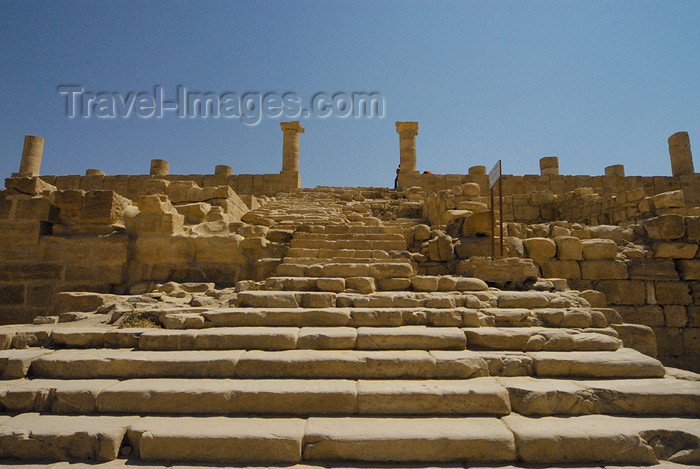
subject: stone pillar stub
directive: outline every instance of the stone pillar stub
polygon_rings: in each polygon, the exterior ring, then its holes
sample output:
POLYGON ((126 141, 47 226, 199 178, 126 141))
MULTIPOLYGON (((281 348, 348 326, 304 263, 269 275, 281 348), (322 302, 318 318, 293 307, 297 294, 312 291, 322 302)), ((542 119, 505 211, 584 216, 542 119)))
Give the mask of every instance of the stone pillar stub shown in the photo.
POLYGON ((152 159, 151 162, 150 175, 159 176, 167 176, 169 173, 169 162, 165 160, 159 159, 152 159))
POLYGON ((88 176, 105 176, 105 172, 101 170, 97 169, 86 169, 85 175, 88 176))
POLYGON ((540 159, 540 170, 542 176, 548 175, 559 176, 559 166, 558 157, 554 156, 550 156, 548 157, 544 157, 540 159))
POLYGON ((398 121, 394 124, 396 125, 396 130, 400 137, 400 166, 401 172, 417 172, 417 155, 416 150, 415 137, 418 133, 418 122, 402 122, 398 121))
POLYGON ((688 132, 677 132, 669 137, 668 140, 672 171, 672 176, 678 176, 694 174, 694 168, 688 132))
POLYGON ((305 129, 300 125, 299 121, 293 121, 289 122, 281 122, 280 125, 284 134, 283 141, 283 154, 282 171, 286 171, 299 172, 299 134, 305 132, 305 129))
POLYGON ((24 145, 20 165, 19 173, 23 176, 35 177, 40 175, 40 170, 43 152, 44 143, 44 139, 38 136, 26 135, 24 141, 24 145))
POLYGON ((486 167, 482 165, 477 165, 469 168, 468 173, 470 175, 485 175, 487 174, 486 167))
POLYGON ((617 165, 612 165, 605 168, 605 176, 624 177, 625 175, 624 165, 620 164, 615 164, 617 165))
POLYGON ((215 175, 222 175, 229 176, 233 174, 233 168, 227 165, 218 165, 216 166, 215 167, 215 175))

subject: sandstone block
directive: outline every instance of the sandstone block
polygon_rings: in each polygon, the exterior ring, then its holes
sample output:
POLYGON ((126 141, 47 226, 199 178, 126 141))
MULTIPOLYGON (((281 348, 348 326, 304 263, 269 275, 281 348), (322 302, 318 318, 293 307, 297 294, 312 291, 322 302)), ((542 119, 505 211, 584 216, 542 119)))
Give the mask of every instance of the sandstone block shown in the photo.
POLYGON ((346 280, 346 288, 351 290, 355 290, 361 293, 371 293, 376 291, 376 286, 374 277, 347 277, 346 280))
POLYGON ((634 324, 615 324, 610 326, 617 331, 624 344, 624 347, 636 350, 655 359, 657 354, 656 338, 652 329, 646 325, 634 324))
POLYGON ((686 231, 686 240, 689 242, 700 242, 700 216, 692 216, 690 217, 685 217, 686 231))
POLYGON ((682 238, 685 232, 685 223, 682 216, 678 215, 664 215, 646 220, 642 223, 647 234, 651 239, 658 240, 669 240, 682 238))
POLYGON ((208 213, 211 208, 211 205, 201 202, 196 203, 184 204, 174 206, 177 212, 185 217, 185 223, 190 224, 198 224, 204 222, 208 213))
POLYGON ((578 262, 573 260, 559 260, 550 259, 537 262, 542 270, 542 275, 547 278, 577 279, 581 279, 581 270, 578 262))
POLYGON ((395 278, 404 277, 408 278, 413 276, 413 267, 408 263, 374 263, 369 266, 369 276, 376 279, 389 278, 395 278))
POLYGON ((685 207, 686 205, 684 194, 682 190, 677 190, 661 193, 656 195, 651 198, 655 208, 670 208, 685 207))
POLYGON ((582 246, 581 242, 577 237, 569 236, 559 236, 554 239, 557 247, 557 257, 561 260, 577 260, 582 259, 582 246))
POLYGON ((584 259, 615 259, 617 252, 617 245, 614 240, 606 239, 587 239, 582 241, 582 254, 584 259))
POLYGON ((515 459, 515 448, 512 434, 498 419, 474 417, 470 418, 414 418, 410 419, 390 418, 375 419, 363 418, 333 418, 311 417, 309 421, 304 439, 305 447, 303 458, 309 460, 357 460, 378 462, 401 461, 462 461, 466 460, 478 462, 495 461, 511 461, 515 459), (439 453, 435 451, 436 444, 440 449, 439 453))
POLYGON ((466 237, 481 236, 491 236, 491 218, 490 211, 475 212, 472 216, 465 218, 462 228, 462 235, 466 237))
POLYGON ((679 262, 679 269, 683 280, 700 280, 700 260, 694 260, 683 260, 679 262))
POLYGON ((582 278, 595 280, 602 279, 626 279, 628 276, 626 264, 624 262, 615 260, 587 260, 580 262, 582 278))
POLYGON ((641 305, 645 304, 647 295, 645 282, 637 280, 599 280, 596 285, 596 289, 604 293, 610 304, 617 305, 641 305))
POLYGON ((654 257, 659 258, 692 259, 698 251, 698 243, 667 242, 658 242, 653 244, 654 257))
POLYGON ((427 276, 421 277, 413 277, 410 279, 412 288, 417 291, 433 292, 438 290, 438 283, 441 277, 427 276))
POLYGON ((13 189, 23 194, 34 195, 49 194, 57 189, 56 187, 44 181, 38 177, 14 177, 5 179, 5 189, 13 189))
POLYGON ((631 259, 628 263, 628 274, 630 279, 651 280, 679 280, 678 273, 672 260, 654 259, 642 259, 631 259))
POLYGON ((546 259, 555 257, 557 250, 555 242, 548 238, 530 238, 523 240, 523 243, 527 256, 533 259, 546 259))
POLYGON ((344 278, 326 278, 322 277, 317 279, 317 288, 322 291, 339 293, 345 290, 346 282, 344 278))
POLYGON ((690 294, 689 285, 685 282, 656 282, 655 284, 656 298, 658 303, 664 305, 686 305, 692 303, 692 298, 690 294))
POLYGON ((408 290, 411 286, 411 280, 408 278, 402 277, 400 278, 380 278, 376 280, 377 285, 379 290, 386 291, 403 291, 408 290))
POLYGON ((603 307, 601 308, 607 307, 607 300, 604 294, 595 290, 585 290, 580 293, 580 297, 584 299, 593 307, 603 307))

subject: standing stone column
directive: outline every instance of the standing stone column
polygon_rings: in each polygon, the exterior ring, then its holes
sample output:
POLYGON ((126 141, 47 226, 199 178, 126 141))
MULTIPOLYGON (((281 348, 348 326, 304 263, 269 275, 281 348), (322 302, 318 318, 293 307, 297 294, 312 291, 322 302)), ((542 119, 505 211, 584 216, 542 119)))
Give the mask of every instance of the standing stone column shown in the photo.
POLYGON ((549 157, 544 157, 540 159, 540 168, 542 176, 548 175, 557 176, 559 175, 559 168, 558 157, 554 156, 549 157))
POLYGON ((167 176, 169 173, 169 162, 165 160, 159 159, 152 159, 151 164, 150 175, 159 176, 167 176))
POLYGON ((694 168, 690 146, 689 137, 688 132, 677 132, 668 138, 669 150, 673 176, 678 176, 694 174, 694 168))
POLYGON ((19 172, 21 176, 37 177, 40 173, 40 169, 43 153, 44 139, 38 136, 26 135, 24 141, 24 145, 21 160, 19 172))
POLYGON ((416 150, 415 137, 418 133, 418 122, 401 122, 397 121, 395 124, 396 126, 396 130, 400 137, 400 173, 417 172, 417 155, 416 150))
POLYGON ((215 168, 215 175, 224 176, 229 176, 233 174, 233 168, 227 165, 216 165, 215 168))
POLYGON ((625 174, 624 165, 620 164, 615 164, 617 165, 613 165, 606 167, 605 166, 604 173, 605 171, 605 176, 612 177, 625 177, 625 174))
POLYGON ((283 141, 283 154, 282 171, 299 172, 299 133, 304 133, 305 129, 300 125, 299 121, 292 121, 290 122, 281 122, 280 125, 284 134, 283 141))

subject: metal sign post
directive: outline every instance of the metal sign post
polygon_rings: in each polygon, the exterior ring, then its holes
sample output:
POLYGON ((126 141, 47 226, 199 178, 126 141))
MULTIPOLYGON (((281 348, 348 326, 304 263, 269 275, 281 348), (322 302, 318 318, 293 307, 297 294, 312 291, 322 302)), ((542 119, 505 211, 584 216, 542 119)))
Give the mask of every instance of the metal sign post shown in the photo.
POLYGON ((499 186, 499 205, 500 245, 500 256, 502 259, 504 250, 503 241, 503 222, 502 224, 503 210, 502 183, 501 178, 502 171, 501 170, 501 159, 497 162, 489 173, 489 183, 491 206, 491 258, 494 259, 495 255, 495 212, 494 189, 495 184, 498 182, 499 186))

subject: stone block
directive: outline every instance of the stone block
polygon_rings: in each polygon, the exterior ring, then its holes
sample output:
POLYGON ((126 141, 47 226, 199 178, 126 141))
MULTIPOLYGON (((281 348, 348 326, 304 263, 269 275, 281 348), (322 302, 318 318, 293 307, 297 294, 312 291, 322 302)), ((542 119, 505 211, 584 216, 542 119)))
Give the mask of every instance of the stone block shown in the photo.
POLYGON ((659 357, 679 356, 683 355, 683 340, 680 328, 666 327, 652 327, 657 341, 657 352, 659 357))
POLYGON ((604 308, 608 306, 607 300, 604 294, 595 290, 583 290, 579 296, 587 301, 593 307, 604 308))
POLYGON ((174 207, 178 213, 184 216, 186 224, 198 224, 204 222, 208 213, 212 205, 202 202, 178 205, 174 207))
POLYGON ((346 281, 344 278, 326 278, 322 277, 318 278, 316 284, 318 289, 322 291, 339 293, 345 291, 346 281))
POLYGON ((686 239, 688 242, 692 242, 696 243, 700 242, 700 216, 691 216, 685 217, 686 233, 686 239))
POLYGON ((523 240, 523 244, 525 249, 526 254, 529 258, 536 259, 547 259, 555 257, 557 250, 555 242, 548 238, 535 237, 523 240))
POLYGON ((603 260, 586 260, 580 262, 581 270, 581 277, 584 279, 598 280, 599 279, 627 279, 628 276, 626 264, 622 261, 601 259, 603 260))
POLYGON ((656 195, 651 198, 655 208, 657 209, 664 208, 672 208, 685 207, 686 205, 684 194, 682 190, 678 190, 674 191, 664 192, 656 195))
POLYGON ((656 242, 653 246, 654 257, 659 258, 688 259, 692 259, 696 254, 698 250, 698 243, 668 242, 656 242))
POLYGON ((621 340, 623 341, 624 347, 633 349, 651 357, 656 358, 657 354, 657 347, 655 334, 651 328, 645 325, 635 324, 615 324, 610 326, 618 333, 621 340))
POLYGON ((646 232, 648 237, 655 240, 669 240, 682 238, 685 232, 685 223, 683 217, 679 215, 664 215, 646 220, 642 223, 646 232))
POLYGON ((678 273, 672 260, 664 259, 649 259, 641 258, 639 259, 632 259, 628 261, 628 274, 630 279, 649 280, 679 280, 678 273))
POLYGON ((678 266, 681 274, 681 278, 686 281, 691 280, 700 280, 700 259, 695 259, 691 260, 683 260, 679 261, 678 266))
POLYGON ((379 290, 386 291, 403 291, 408 290, 411 286, 411 280, 408 278, 380 278, 375 281, 379 290))
POLYGON ((666 305, 686 305, 692 303, 692 298, 690 294, 690 289, 688 283, 684 282, 656 282, 655 285, 656 299, 659 304, 666 305))
POLYGON ((57 217, 57 211, 53 208, 49 199, 41 196, 30 197, 26 196, 23 196, 15 198, 14 217, 15 220, 25 220, 54 221, 57 217))
POLYGON ((7 305, 23 305, 25 300, 25 287, 22 285, 0 285, 0 304, 7 305))
POLYGON ((375 279, 372 277, 349 277, 345 279, 346 284, 346 288, 351 290, 355 290, 360 293, 373 293, 376 289, 375 279))
MULTIPOLYGON (((557 257, 561 260, 577 260, 582 259, 582 244, 579 238, 571 236, 560 236, 554 238, 557 248, 557 257)), ((553 228, 561 228, 554 226, 553 228)))
POLYGON ((131 206, 131 201, 113 191, 87 191, 83 198, 83 203, 80 214, 82 223, 107 224, 114 224, 120 222, 127 207, 131 206))
POLYGON ((431 276, 424 276, 420 277, 411 277, 411 285, 414 290, 419 291, 430 292, 434 292, 438 290, 438 283, 441 277, 431 276))
POLYGON ((688 317, 686 307, 682 305, 663 305, 663 312, 665 320, 665 325, 669 327, 685 327, 688 322, 688 317))
POLYGON ((490 211, 474 212, 470 217, 466 217, 462 225, 462 235, 466 237, 481 236, 491 236, 491 218, 490 211))
POLYGON ((539 265, 542 270, 543 277, 548 278, 577 279, 581 279, 581 270, 578 262, 573 260, 557 260, 552 259, 538 262, 539 265))
POLYGON ((601 280, 596 283, 596 289, 605 294, 609 303, 615 305, 641 305, 645 304, 647 295, 645 282, 637 280, 601 280))
POLYGON ((606 239, 586 239, 581 241, 582 245, 582 255, 584 259, 589 259, 593 260, 600 259, 615 259, 617 252, 617 245, 614 240, 606 239))
MULTIPOLYGON (((477 256, 482 257, 487 257, 491 256, 491 237, 473 237, 471 238, 461 238, 455 246, 455 253, 459 259, 466 259, 477 256)), ((497 242, 494 247, 496 251, 497 255, 500 249, 497 242)))

